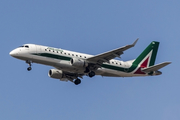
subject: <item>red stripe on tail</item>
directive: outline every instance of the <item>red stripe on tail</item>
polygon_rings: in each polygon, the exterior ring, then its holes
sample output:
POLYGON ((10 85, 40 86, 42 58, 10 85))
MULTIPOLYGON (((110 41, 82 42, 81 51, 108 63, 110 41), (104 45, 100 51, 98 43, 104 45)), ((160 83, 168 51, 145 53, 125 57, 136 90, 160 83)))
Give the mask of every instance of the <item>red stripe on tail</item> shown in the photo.
POLYGON ((136 70, 134 74, 147 74, 143 72, 142 73, 141 68, 146 68, 148 65, 149 57, 139 66, 141 67, 137 69, 137 72, 136 70))

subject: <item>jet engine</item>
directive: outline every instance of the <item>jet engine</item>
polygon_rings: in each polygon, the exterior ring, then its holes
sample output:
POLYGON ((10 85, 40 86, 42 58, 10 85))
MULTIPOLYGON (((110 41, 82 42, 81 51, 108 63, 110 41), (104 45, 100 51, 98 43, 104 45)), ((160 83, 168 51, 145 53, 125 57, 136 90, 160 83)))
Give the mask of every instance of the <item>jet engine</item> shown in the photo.
POLYGON ((49 71, 48 76, 52 78, 59 79, 65 78, 62 76, 64 76, 63 71, 56 69, 52 69, 50 70, 49 71))
POLYGON ((82 67, 80 68, 84 67, 87 67, 88 65, 89 64, 85 61, 81 59, 73 58, 70 60, 70 64, 73 66, 78 67, 82 67))

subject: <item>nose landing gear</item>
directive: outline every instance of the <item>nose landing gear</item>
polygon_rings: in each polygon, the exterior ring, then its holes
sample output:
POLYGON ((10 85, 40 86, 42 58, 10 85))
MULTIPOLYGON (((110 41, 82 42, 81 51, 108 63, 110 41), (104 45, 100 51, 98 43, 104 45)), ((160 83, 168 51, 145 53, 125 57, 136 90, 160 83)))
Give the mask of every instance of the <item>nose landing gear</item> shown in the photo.
POLYGON ((31 64, 32 62, 28 60, 25 62, 30 66, 26 69, 29 71, 33 70, 32 69, 31 65, 32 66, 31 64))
POLYGON ((28 67, 27 70, 30 71, 33 69, 30 67, 28 67))

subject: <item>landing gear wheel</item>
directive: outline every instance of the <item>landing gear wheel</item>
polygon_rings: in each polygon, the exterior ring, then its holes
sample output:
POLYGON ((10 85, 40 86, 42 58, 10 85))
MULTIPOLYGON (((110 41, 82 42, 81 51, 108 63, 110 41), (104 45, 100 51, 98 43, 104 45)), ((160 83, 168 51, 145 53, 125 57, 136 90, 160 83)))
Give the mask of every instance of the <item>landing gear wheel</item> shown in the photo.
POLYGON ((31 65, 32 62, 28 60, 26 62, 29 66, 27 69, 28 71, 32 70, 31 65))
POLYGON ((89 74, 89 77, 91 77, 95 76, 95 72, 93 71, 92 70, 89 74))
POLYGON ((33 69, 30 67, 28 67, 27 70, 30 71, 33 69))
POLYGON ((81 80, 80 79, 76 79, 74 82, 75 85, 77 85, 81 83, 81 80))

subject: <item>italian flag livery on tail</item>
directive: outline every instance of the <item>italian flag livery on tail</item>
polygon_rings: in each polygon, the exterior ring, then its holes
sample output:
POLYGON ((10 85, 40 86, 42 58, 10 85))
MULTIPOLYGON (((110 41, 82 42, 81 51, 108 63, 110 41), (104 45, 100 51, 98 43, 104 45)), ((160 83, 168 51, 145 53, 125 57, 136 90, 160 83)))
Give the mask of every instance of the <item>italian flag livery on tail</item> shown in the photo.
POLYGON ((166 62, 156 65, 154 65, 155 63, 156 58, 158 50, 159 44, 159 42, 154 41, 152 42, 151 42, 149 46, 138 56, 132 64, 132 66, 136 66, 136 68, 133 72, 133 74, 141 75, 145 74, 144 75, 148 74, 149 75, 158 75, 163 74, 159 71, 157 71, 161 68, 171 63, 172 62, 166 62))

